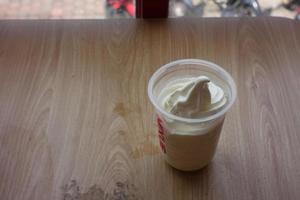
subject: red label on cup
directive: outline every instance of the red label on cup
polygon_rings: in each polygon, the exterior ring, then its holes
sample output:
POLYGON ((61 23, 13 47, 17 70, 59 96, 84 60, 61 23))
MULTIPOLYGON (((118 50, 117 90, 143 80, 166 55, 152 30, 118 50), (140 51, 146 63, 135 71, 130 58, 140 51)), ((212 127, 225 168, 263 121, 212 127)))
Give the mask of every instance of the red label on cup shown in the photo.
POLYGON ((158 117, 157 117, 158 133, 159 140, 160 146, 163 152, 166 153, 165 141, 165 137, 163 125, 163 121, 158 117))

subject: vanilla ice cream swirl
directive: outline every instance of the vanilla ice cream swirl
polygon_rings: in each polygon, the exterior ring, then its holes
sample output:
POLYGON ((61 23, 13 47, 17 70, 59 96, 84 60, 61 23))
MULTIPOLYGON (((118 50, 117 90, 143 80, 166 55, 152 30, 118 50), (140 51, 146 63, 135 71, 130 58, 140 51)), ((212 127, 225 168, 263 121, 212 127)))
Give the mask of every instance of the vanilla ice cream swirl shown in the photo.
POLYGON ((166 111, 178 116, 188 118, 197 118, 206 115, 215 113, 221 109, 226 103, 226 97, 223 89, 211 81, 208 77, 204 76, 198 76, 198 77, 178 79, 164 89, 166 91, 162 91, 164 97, 162 105, 166 111))

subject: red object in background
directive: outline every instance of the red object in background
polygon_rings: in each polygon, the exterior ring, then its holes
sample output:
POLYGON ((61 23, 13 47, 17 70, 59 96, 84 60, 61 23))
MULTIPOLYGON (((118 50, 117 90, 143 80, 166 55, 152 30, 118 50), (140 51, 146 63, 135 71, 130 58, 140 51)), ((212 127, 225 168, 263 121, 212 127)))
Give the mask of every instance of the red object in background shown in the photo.
POLYGON ((130 16, 134 16, 135 14, 135 8, 132 2, 128 2, 126 3, 125 4, 125 8, 128 13, 130 16))
POLYGON ((112 6, 113 8, 117 10, 118 9, 121 7, 121 3, 118 1, 117 1, 113 3, 112 6))
POLYGON ((133 3, 133 0, 107 0, 108 5, 110 5, 113 9, 118 10, 122 10, 122 9, 126 11, 130 16, 134 17, 135 11, 135 7, 133 3))
POLYGON ((136 17, 139 18, 166 18, 168 17, 169 1, 170 0, 136 0, 136 17))

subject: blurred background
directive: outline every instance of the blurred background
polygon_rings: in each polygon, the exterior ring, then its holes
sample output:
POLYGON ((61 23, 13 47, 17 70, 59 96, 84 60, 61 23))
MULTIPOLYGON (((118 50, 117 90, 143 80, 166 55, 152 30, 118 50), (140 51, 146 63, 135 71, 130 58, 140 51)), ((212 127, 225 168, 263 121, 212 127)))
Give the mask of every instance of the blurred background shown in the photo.
MULTIPOLYGON (((135 17, 135 0, 0 0, 0 19, 86 19, 121 18, 128 18, 135 17)), ((169 17, 193 16, 202 17, 224 17, 255 16, 259 16, 263 15, 268 16, 275 16, 286 17, 292 19, 300 19, 300 0, 170 0, 169 9, 169 17)))

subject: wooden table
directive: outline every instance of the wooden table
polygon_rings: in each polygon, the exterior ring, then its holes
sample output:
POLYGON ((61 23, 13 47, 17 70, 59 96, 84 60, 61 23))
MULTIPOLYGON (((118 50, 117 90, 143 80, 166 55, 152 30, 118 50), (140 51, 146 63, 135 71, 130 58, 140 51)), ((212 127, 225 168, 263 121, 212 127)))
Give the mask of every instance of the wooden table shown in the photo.
POLYGON ((235 19, 218 19, 183 18, 162 20, 105 20, 55 21, 0 21, 0 199, 7 200, 78 200, 111 199, 116 200, 151 199, 155 200, 180 199, 188 200, 193 199, 299 199, 300 191, 300 23, 281 18, 235 19), (178 171, 168 166, 163 159, 158 144, 153 108, 148 99, 146 91, 148 79, 157 68, 166 63, 179 58, 199 58, 212 61, 224 67, 234 78, 238 86, 238 98, 227 116, 216 154, 212 163, 207 167, 197 172, 186 173, 178 171))

